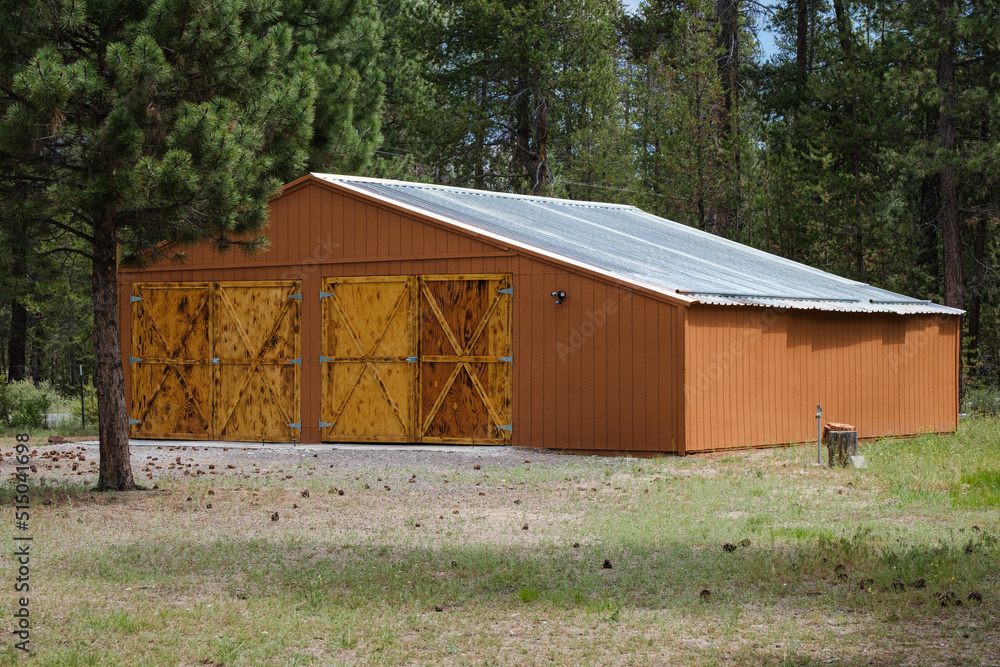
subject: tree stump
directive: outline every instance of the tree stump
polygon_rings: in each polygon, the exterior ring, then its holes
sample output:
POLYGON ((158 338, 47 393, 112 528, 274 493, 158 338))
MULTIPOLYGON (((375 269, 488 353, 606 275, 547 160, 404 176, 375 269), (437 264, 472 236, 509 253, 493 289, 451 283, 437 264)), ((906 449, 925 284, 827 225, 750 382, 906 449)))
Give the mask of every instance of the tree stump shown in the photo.
POLYGON ((833 468, 836 463, 845 468, 851 464, 851 456, 858 456, 858 448, 857 431, 829 431, 827 439, 829 460, 829 467, 833 468))

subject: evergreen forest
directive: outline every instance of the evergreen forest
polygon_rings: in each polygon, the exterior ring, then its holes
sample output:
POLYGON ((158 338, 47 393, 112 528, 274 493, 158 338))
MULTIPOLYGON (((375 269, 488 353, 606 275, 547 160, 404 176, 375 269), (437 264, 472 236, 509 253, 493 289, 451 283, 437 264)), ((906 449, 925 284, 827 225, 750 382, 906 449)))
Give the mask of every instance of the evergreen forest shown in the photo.
POLYGON ((50 0, 0 0, 0 364, 9 382, 30 378, 68 394, 97 378, 97 397, 113 404, 114 364, 110 327, 114 274, 119 262, 146 262, 161 241, 215 244, 223 250, 253 252, 265 245, 266 203, 280 185, 311 171, 327 171, 529 194, 631 204, 667 218, 859 281, 966 310, 963 320, 963 391, 1000 385, 1000 277, 997 272, 1000 211, 1000 3, 995 0, 783 0, 772 5, 749 0, 444 0, 50 0))

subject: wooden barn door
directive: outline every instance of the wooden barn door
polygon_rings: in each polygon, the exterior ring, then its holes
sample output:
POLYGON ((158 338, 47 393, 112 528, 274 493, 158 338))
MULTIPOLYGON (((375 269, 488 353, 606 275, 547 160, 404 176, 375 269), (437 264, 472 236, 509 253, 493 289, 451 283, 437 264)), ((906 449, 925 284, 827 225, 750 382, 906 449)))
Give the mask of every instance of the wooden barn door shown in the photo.
POLYGON ((174 439, 204 439, 288 441, 298 437, 300 367, 300 292, 298 281, 266 282, 172 283, 135 284, 132 290, 131 385, 130 434, 134 437, 174 439))
POLYGON ((419 440, 426 442, 477 444, 509 444, 511 435, 511 282, 508 276, 458 276, 423 276, 420 280, 419 316, 420 335, 419 440))
POLYGON ((215 437, 224 440, 242 440, 289 441, 300 436, 299 394, 301 367, 300 336, 301 292, 299 281, 216 282, 214 313, 214 391, 215 437))
POLYGON ((413 277, 331 278, 323 283, 321 349, 321 434, 324 441, 406 442, 414 438, 415 375, 417 355, 414 321, 414 278, 413 277))
POLYGON ((326 279, 322 290, 321 368, 322 372, 321 432, 323 441, 402 442, 431 442, 461 444, 510 444, 511 432, 511 280, 509 276, 400 276, 326 279))
POLYGON ((210 285, 206 283, 133 284, 131 293, 132 321, 130 366, 132 394, 130 414, 130 436, 138 438, 209 439, 212 435, 212 406, 213 390, 211 374, 212 301, 210 285))

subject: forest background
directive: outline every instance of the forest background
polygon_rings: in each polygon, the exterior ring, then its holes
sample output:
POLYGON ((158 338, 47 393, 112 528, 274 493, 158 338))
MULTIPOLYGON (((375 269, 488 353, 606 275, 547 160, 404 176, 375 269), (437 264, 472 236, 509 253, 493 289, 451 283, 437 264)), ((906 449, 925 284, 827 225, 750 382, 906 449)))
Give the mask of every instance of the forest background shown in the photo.
MULTIPOLYGON (((626 6, 617 0, 349 0, 364 21, 337 48, 366 52, 369 63, 359 71, 345 125, 354 133, 349 159, 333 165, 340 172, 511 192, 631 204, 658 215, 853 279, 968 311, 963 320, 963 391, 1000 386, 1000 282, 997 271, 1000 86, 1000 2, 951 0, 789 0, 769 5, 746 0, 654 0, 626 6)), ((17 234, 17 224, 4 226, 0 247, 0 364, 9 382, 29 378, 69 395, 95 373, 91 264, 76 237, 55 225, 17 234)), ((319 100, 334 109, 337 97, 319 100)))

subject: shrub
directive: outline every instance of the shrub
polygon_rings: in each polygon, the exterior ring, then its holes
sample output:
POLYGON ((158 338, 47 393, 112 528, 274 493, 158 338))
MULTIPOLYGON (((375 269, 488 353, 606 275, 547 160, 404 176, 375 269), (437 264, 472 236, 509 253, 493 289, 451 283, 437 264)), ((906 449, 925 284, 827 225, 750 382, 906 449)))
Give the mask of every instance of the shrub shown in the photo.
MULTIPOLYGON (((89 383, 84 386, 84 401, 85 415, 87 423, 92 425, 97 424, 98 415, 97 410, 97 402, 96 389, 92 383, 89 383)), ((72 413, 75 419, 74 424, 81 425, 81 406, 78 394, 68 399, 72 405, 72 413)))
POLYGON ((17 428, 40 428, 45 425, 46 415, 50 407, 61 400, 48 382, 42 382, 37 385, 28 380, 6 384, 0 394, 0 414, 9 426, 17 428))
POLYGON ((984 416, 995 416, 1000 415, 1000 389, 988 386, 971 387, 967 392, 963 406, 966 412, 984 416))

